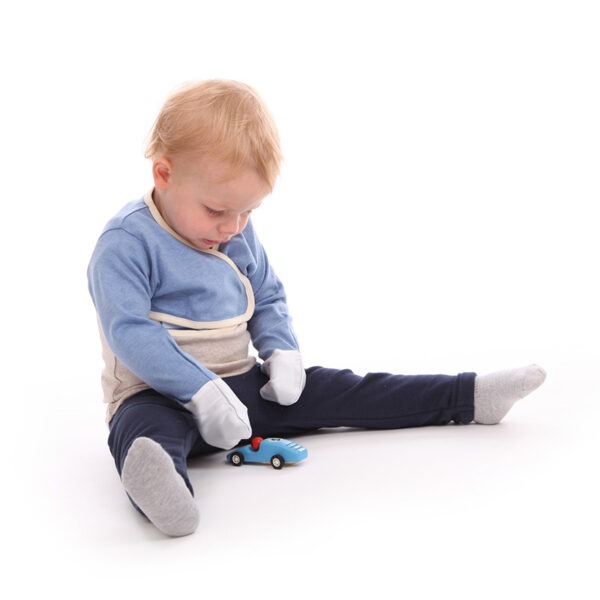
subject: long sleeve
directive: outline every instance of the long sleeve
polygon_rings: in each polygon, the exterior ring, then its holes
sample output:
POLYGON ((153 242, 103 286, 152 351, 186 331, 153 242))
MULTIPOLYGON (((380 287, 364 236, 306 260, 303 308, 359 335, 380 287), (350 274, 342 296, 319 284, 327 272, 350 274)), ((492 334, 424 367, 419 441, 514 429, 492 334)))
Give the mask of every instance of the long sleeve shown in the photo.
POLYGON ((164 395, 186 403, 203 385, 217 376, 180 348, 163 325, 151 319, 152 299, 160 285, 160 274, 155 271, 151 251, 145 242, 126 230, 115 227, 104 232, 95 249, 88 269, 89 289, 97 311, 104 336, 115 355, 127 368, 144 382, 164 395))
POLYGON ((259 354, 260 358, 264 360, 268 359, 274 350, 298 350, 298 342, 292 326, 291 316, 289 312, 284 288, 269 262, 267 255, 250 222, 244 232, 244 238, 256 262, 252 271, 248 274, 253 290, 255 298, 255 311, 248 325, 253 344, 259 354))

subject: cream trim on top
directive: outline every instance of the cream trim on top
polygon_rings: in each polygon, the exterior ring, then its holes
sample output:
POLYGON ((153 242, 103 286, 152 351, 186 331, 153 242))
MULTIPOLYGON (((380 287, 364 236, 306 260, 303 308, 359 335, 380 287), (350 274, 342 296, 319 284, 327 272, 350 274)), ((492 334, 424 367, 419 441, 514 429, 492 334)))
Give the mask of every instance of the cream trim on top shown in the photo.
POLYGON ((218 250, 210 249, 199 249, 194 246, 169 226, 162 216, 153 200, 151 190, 144 196, 144 200, 157 224, 182 243, 197 251, 212 255, 219 258, 224 261, 235 271, 244 287, 247 299, 247 310, 241 315, 224 320, 205 322, 195 321, 172 315, 151 311, 149 316, 154 320, 193 329, 220 329, 226 327, 231 327, 248 321, 254 312, 255 306, 255 302, 254 295, 250 281, 238 268, 231 258, 218 250))
MULTIPOLYGON (((215 330, 234 329, 235 327, 247 322, 253 313, 248 314, 248 310, 242 315, 224 320, 204 322, 192 320, 165 313, 150 311, 149 316, 152 320, 162 323, 173 325, 197 332, 201 330, 215 330)), ((180 330, 172 330, 175 331, 180 332, 180 330)))

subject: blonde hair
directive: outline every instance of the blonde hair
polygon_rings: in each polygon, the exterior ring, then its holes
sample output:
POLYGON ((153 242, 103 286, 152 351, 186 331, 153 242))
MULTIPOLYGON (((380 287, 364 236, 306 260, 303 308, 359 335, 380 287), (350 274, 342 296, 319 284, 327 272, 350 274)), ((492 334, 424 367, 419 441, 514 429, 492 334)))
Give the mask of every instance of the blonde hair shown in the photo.
POLYGON ((277 128, 268 110, 254 89, 243 83, 226 80, 207 80, 186 85, 171 95, 162 107, 152 129, 144 156, 151 159, 159 155, 175 156, 186 154, 210 157, 228 162, 234 170, 244 167, 253 167, 272 189, 279 173, 282 158, 277 128))

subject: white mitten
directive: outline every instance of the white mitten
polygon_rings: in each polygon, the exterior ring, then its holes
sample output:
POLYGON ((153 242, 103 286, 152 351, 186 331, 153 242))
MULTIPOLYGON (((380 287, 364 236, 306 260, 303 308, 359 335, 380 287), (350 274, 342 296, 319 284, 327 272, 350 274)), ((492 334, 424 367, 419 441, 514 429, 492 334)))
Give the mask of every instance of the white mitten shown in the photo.
POLYGON ((271 356, 262 364, 261 368, 264 373, 269 376, 269 382, 261 388, 260 393, 264 399, 288 406, 295 403, 299 398, 304 388, 306 381, 306 373, 303 367, 301 355, 297 350, 274 350, 271 356))
POLYGON ((221 378, 207 382, 193 397, 191 401, 184 405, 194 416, 202 438, 210 445, 225 449, 233 448, 240 440, 250 438, 252 431, 248 416, 247 408, 237 397, 231 389, 221 378))

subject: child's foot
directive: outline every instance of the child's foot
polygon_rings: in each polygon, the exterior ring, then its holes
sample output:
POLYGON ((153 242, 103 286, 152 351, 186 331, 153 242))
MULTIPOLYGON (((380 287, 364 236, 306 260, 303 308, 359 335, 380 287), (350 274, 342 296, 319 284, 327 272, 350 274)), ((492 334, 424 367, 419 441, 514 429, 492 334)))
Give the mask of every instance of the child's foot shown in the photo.
POLYGON ((542 384, 546 376, 544 369, 534 364, 525 367, 496 372, 476 377, 475 382, 474 409, 475 407, 474 419, 476 423, 489 425, 499 423, 516 401, 528 395, 542 384))
POLYGON ((139 437, 132 443, 124 462, 121 477, 123 485, 131 498, 140 509, 159 530, 169 536, 183 536, 193 533, 198 525, 199 517, 198 507, 180 474, 176 470, 172 459, 160 445, 149 438, 139 437))

